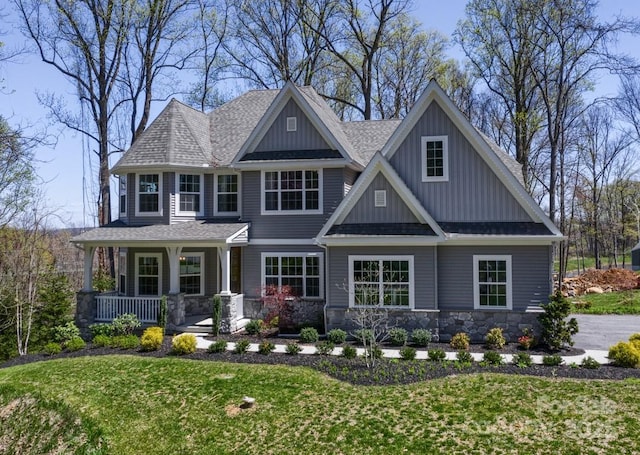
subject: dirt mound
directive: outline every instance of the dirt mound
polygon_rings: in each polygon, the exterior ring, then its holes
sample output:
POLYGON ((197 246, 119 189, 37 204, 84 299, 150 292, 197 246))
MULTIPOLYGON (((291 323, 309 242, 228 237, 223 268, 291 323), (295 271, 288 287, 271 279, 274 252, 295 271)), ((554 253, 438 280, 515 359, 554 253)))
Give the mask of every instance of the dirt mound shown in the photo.
POLYGON ((597 293, 601 290, 603 292, 613 292, 640 288, 640 276, 634 272, 626 269, 616 269, 601 270, 591 269, 584 273, 578 276, 564 279, 562 287, 564 295, 570 297, 582 295, 592 292, 597 293))

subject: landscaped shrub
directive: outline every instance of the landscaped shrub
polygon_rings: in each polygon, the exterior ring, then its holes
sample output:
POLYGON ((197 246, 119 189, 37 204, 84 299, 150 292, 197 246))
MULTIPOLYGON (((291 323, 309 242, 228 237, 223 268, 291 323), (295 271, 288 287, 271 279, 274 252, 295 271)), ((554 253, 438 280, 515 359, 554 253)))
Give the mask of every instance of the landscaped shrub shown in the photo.
POLYGON ((288 342, 285 348, 285 352, 290 355, 296 355, 298 354, 302 351, 302 347, 296 342, 288 342))
POLYGON ((640 333, 633 333, 629 338, 629 342, 640 341, 640 333))
POLYGON ((330 355, 332 352, 334 348, 334 344, 331 342, 327 340, 328 341, 323 341, 316 343, 316 353, 319 355, 330 355))
POLYGON ((212 318, 212 332, 213 336, 218 336, 220 332, 221 323, 222 319, 222 299, 220 295, 215 295, 212 301, 213 305, 212 318))
POLYGON ((581 366, 586 369, 596 369, 600 368, 600 364, 597 360, 590 356, 586 356, 581 362, 581 366))
POLYGON ((552 354, 554 355, 545 355, 542 357, 542 361, 543 365, 548 366, 557 366, 561 365, 564 361, 562 357, 561 356, 557 354, 552 354))
POLYGON ((246 339, 242 339, 242 340, 237 341, 233 350, 234 353, 239 354, 243 354, 247 352, 250 345, 250 341, 246 339))
POLYGON ((162 346, 163 340, 163 327, 148 327, 144 332, 141 338, 140 342, 141 346, 144 351, 153 351, 158 350, 162 346))
POLYGON ((265 323, 261 320, 257 319, 252 319, 254 320, 251 320, 246 324, 245 329, 246 333, 250 335, 257 335, 262 331, 264 324, 265 323))
POLYGON ((528 350, 535 345, 535 339, 531 330, 529 329, 524 329, 523 331, 523 335, 519 337, 518 338, 518 343, 521 349, 528 350))
POLYGON ((107 347, 111 346, 112 342, 112 338, 109 336, 101 334, 99 334, 92 338, 92 347, 96 348, 101 347, 107 347))
POLYGON ((126 349, 136 349, 140 343, 140 339, 136 335, 130 334, 132 335, 120 335, 112 337, 111 338, 110 346, 115 348, 126 349))
POLYGON ((470 342, 469 336, 465 332, 460 332, 455 334, 452 338, 450 342, 450 346, 454 349, 459 350, 468 350, 470 342))
POLYGON ((163 336, 166 329, 168 314, 168 309, 167 298, 164 294, 161 298, 160 303, 159 309, 157 317, 157 324, 162 330, 163 336))
POLYGON ((491 349, 502 349, 506 343, 506 341, 504 337, 502 328, 496 327, 490 329, 485 338, 486 345, 491 349))
POLYGON ((113 334, 113 328, 111 324, 99 323, 89 325, 89 329, 92 339, 99 335, 103 335, 109 337, 113 334))
POLYGON ((43 347, 43 352, 48 355, 50 356, 59 354, 62 350, 60 343, 50 342, 43 347))
POLYGON ((274 351, 276 347, 274 343, 273 343, 269 341, 265 340, 260 343, 258 347, 258 351, 260 354, 267 355, 274 351))
POLYGON ((67 342, 76 337, 80 337, 80 329, 71 321, 63 325, 57 326, 53 328, 54 337, 54 341, 55 341, 63 345, 65 345, 67 342))
POLYGON ((488 366, 498 366, 504 364, 504 359, 501 354, 495 351, 489 350, 484 353, 482 358, 481 364, 488 366))
POLYGON ((381 359, 383 356, 383 352, 382 350, 379 346, 375 345, 373 346, 369 346, 366 350, 365 354, 368 358, 373 359, 381 359))
POLYGON ((319 338, 318 331, 313 327, 305 327, 301 329, 300 334, 300 342, 303 343, 315 343, 317 342, 319 338))
POLYGON ((342 356, 348 359, 352 359, 356 357, 357 357, 357 349, 354 347, 350 345, 345 345, 342 350, 342 356))
POLYGON ((327 334, 327 340, 335 344, 341 344, 345 342, 346 340, 347 335, 346 331, 345 331, 341 329, 331 329, 327 334))
POLYGON ((425 347, 431 342, 432 338, 432 334, 430 330, 426 329, 414 329, 411 334, 411 342, 418 346, 425 347))
POLYGON ((417 352, 415 348, 407 346, 403 346, 399 351, 400 355, 403 360, 414 360, 416 357, 416 352, 417 352))
POLYGON ((186 333, 181 334, 173 337, 172 342, 172 352, 176 354, 181 355, 191 354, 195 352, 197 346, 197 342, 196 338, 194 334, 186 333))
POLYGON ((71 352, 78 351, 86 347, 86 343, 85 342, 82 338, 78 336, 79 337, 74 337, 70 340, 65 343, 65 348, 66 350, 71 352))
POLYGON ((467 351, 463 350, 457 352, 456 356, 457 360, 460 364, 469 365, 473 363, 474 359, 472 355, 472 354, 467 351))
POLYGON ((113 330, 113 334, 117 336, 120 335, 129 335, 133 334, 134 330, 140 327, 141 324, 136 315, 131 313, 127 313, 118 316, 112 320, 112 324, 113 330))
POLYGON ((210 353, 221 353, 226 351, 227 347, 227 342, 224 340, 217 340, 210 345, 209 344, 208 351, 210 353))
POLYGON ((396 327, 389 330, 388 334, 390 343, 395 346, 404 346, 408 339, 408 332, 404 328, 400 328, 396 327))
POLYGON ((549 303, 542 306, 544 312, 538 316, 542 329, 541 334, 542 340, 551 350, 558 350, 567 345, 573 346, 572 336, 578 332, 578 324, 575 318, 567 319, 571 310, 570 302, 563 295, 561 290, 557 290, 551 299, 549 303))
POLYGON ((521 368, 529 367, 533 365, 533 360, 530 354, 529 354, 525 352, 520 352, 513 355, 512 362, 515 365, 521 368))
POLYGON ((446 354, 444 350, 440 349, 433 349, 428 351, 428 359, 432 361, 444 361, 446 358, 446 354))
POLYGON ((635 368, 640 366, 640 350, 637 349, 633 343, 620 342, 615 345, 610 347, 609 350, 608 356, 614 365, 627 368, 635 368))
POLYGON ((353 334, 354 338, 361 344, 366 345, 364 344, 369 344, 374 341, 373 331, 370 329, 357 329, 353 334))

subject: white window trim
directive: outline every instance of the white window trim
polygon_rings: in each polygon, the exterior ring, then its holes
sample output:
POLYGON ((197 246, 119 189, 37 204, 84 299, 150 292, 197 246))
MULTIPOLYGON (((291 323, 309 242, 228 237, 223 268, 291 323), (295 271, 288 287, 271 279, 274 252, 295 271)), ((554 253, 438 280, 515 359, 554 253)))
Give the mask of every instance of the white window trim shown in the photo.
MULTIPOLYGON (((323 214, 323 172, 322 168, 318 169, 310 168, 297 168, 293 169, 284 169, 262 170, 261 173, 261 185, 260 189, 261 205, 261 215, 298 215, 323 214), (268 172, 276 172, 280 175, 281 172, 287 172, 290 171, 303 171, 303 175, 305 171, 316 171, 318 174, 318 209, 312 210, 303 209, 301 210, 284 210, 280 209, 276 210, 266 210, 265 205, 266 201, 265 194, 265 174, 268 172)), ((278 195, 281 191, 281 188, 278 189, 278 195)))
MULTIPOLYGON (((290 253, 284 252, 276 252, 272 253, 268 252, 263 252, 261 255, 260 269, 261 267, 261 289, 264 290, 266 286, 265 261, 266 257, 279 257, 279 268, 281 263, 280 259, 283 257, 319 257, 319 296, 301 296, 300 298, 307 300, 319 300, 324 299, 324 257, 323 253, 316 253, 294 252, 290 253)), ((303 264, 303 284, 306 279, 306 264, 303 264)), ((306 283, 304 287, 306 293, 306 283)))
POLYGON ((126 216, 127 214, 128 196, 127 191, 128 193, 128 181, 126 173, 124 176, 120 175, 118 180, 119 190, 118 198, 119 210, 119 214, 126 216), (123 195, 125 200, 124 206, 121 202, 123 195), (123 181, 124 183, 124 195, 122 194, 123 190, 123 181))
MULTIPOLYGON (((205 269, 205 256, 204 252, 182 252, 180 257, 200 257, 200 293, 196 294, 183 294, 186 296, 201 296, 205 295, 205 291, 204 287, 205 283, 204 281, 205 269)), ((179 269, 178 277, 179 281, 182 276, 179 269)))
POLYGON ((287 117, 286 120, 286 131, 289 132, 296 132, 297 130, 297 117, 293 116, 294 117, 287 117))
POLYGON ((473 255, 473 275, 474 297, 474 309, 479 310, 512 310, 512 259, 511 255, 473 255), (480 306, 479 280, 479 261, 506 261, 506 300, 507 298, 506 306, 480 306))
MULTIPOLYGON (((414 269, 414 256, 410 255, 348 255, 348 275, 349 295, 349 308, 376 308, 413 310, 415 308, 414 289, 414 282, 415 278, 414 269), (355 284, 353 279, 354 269, 354 262, 359 260, 370 261, 374 260, 381 261, 408 261, 409 269, 409 306, 393 305, 395 306, 380 304, 376 305, 355 305, 355 284)), ((381 291, 380 298, 384 297, 381 291)))
POLYGON ((119 252, 118 275, 118 295, 126 295, 127 289, 127 252, 119 252), (122 281, 121 277, 124 276, 125 285, 123 290, 120 285, 122 281))
MULTIPOLYGON (((202 174, 182 173, 175 173, 175 214, 182 216, 203 216, 204 212, 204 177, 202 174), (180 197, 182 193, 180 191, 180 175, 194 175, 199 177, 199 188, 200 210, 196 212, 197 211, 180 211, 180 197)), ((195 193, 185 193, 188 194, 197 194, 195 193)))
POLYGON ((136 175, 135 182, 135 215, 139 217, 162 216, 163 212, 163 172, 143 172, 136 175), (140 200, 139 183, 140 175, 158 175, 158 212, 140 212, 140 200))
POLYGON ((135 272, 135 295, 140 297, 139 290, 139 263, 138 259, 141 257, 156 257, 158 260, 158 296, 162 296, 162 277, 163 273, 162 264, 162 253, 135 253, 135 266, 134 264, 135 272))
POLYGON ((445 182, 449 180, 449 168, 448 145, 448 136, 423 136, 421 139, 421 158, 422 178, 422 182, 445 182), (442 141, 443 145, 443 176, 427 176, 426 155, 426 143, 435 141, 442 141))
MULTIPOLYGON (((241 174, 229 172, 230 173, 222 173, 214 175, 214 216, 227 216, 240 215, 241 211, 241 174), (233 212, 224 212, 219 210, 218 205, 218 177, 221 175, 237 175, 237 211, 233 212)), ((230 193, 224 193, 227 194, 232 194, 230 193)))

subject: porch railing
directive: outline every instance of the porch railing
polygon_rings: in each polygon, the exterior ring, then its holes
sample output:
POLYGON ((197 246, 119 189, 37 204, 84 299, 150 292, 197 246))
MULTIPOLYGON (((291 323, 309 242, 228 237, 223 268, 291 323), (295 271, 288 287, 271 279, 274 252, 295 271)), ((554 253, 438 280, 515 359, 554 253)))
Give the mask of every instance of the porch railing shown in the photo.
POLYGON ((160 297, 131 297, 101 294, 96 297, 96 316, 95 320, 101 322, 107 322, 111 321, 116 317, 123 314, 134 313, 142 323, 156 323, 161 299, 160 297))

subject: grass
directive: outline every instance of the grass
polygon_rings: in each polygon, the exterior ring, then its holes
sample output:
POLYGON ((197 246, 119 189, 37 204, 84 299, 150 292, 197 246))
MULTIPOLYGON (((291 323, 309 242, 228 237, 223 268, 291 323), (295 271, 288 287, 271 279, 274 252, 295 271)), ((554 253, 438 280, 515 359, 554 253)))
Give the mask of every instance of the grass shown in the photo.
MULTIPOLYGON (((595 267, 595 258, 591 257, 580 258, 576 257, 569 257, 567 261, 567 271, 569 272, 587 269, 595 267)), ((601 260, 602 265, 606 268, 612 265, 608 257, 602 257, 601 260)), ((624 260, 625 264, 631 264, 631 254, 629 253, 625 255, 624 260)), ((554 260, 554 271, 557 272, 559 271, 559 262, 554 260)), ((621 255, 618 259, 618 266, 621 267, 622 266, 623 258, 621 255)))
POLYGON ((640 314, 640 290, 627 291, 598 294, 589 294, 572 299, 572 311, 576 313, 587 314, 616 314, 620 315, 629 314, 640 314), (575 302, 579 302, 577 306, 575 302))
MULTIPOLYGON (((66 418, 80 422, 78 441, 86 441, 85 448, 75 453, 148 454, 182 453, 197 454, 232 454, 331 453, 354 454, 393 453, 631 453, 640 451, 640 400, 640 381, 581 381, 487 374, 455 376, 406 386, 362 387, 340 382, 307 368, 267 365, 231 364, 170 358, 147 358, 132 356, 97 356, 39 362, 0 370, 0 416, 7 415, 8 403, 37 396, 36 412, 46 415, 51 403, 68 411, 66 418), (255 406, 244 410, 241 406, 244 395, 257 398, 255 406)), ((16 430, 0 425, 0 444, 21 434, 28 444, 29 435, 49 431, 42 418, 25 420, 16 430)), ((38 453, 42 452, 26 446, 19 453, 38 453)))

